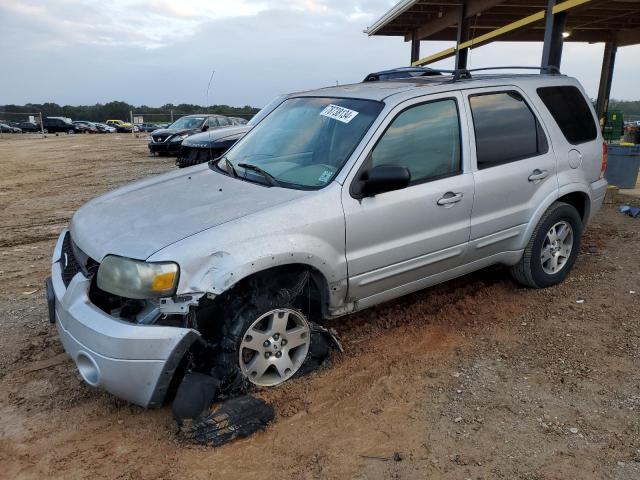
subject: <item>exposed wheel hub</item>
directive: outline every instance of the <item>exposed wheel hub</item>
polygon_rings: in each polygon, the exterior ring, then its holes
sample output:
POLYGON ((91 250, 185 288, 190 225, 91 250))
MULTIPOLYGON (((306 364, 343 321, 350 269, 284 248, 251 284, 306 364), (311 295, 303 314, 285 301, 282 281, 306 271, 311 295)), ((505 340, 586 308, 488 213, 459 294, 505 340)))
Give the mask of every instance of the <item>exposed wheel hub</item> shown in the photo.
POLYGON ((279 384, 292 377, 302 365, 307 355, 310 343, 310 332, 308 323, 302 313, 291 309, 274 309, 261 316, 247 329, 240 346, 239 359, 242 372, 252 383, 262 386, 273 386, 279 384))

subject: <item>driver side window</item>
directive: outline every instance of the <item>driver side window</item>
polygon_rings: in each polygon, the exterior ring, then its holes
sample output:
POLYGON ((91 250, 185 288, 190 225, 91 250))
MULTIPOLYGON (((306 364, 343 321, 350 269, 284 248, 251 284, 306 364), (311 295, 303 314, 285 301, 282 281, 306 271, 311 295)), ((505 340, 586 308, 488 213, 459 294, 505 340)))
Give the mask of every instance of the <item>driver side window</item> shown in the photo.
POLYGON ((410 170, 412 185, 461 173, 460 125, 456 101, 452 99, 447 99, 414 106, 403 111, 395 118, 372 151, 372 167, 383 165, 397 165, 406 167, 410 170))

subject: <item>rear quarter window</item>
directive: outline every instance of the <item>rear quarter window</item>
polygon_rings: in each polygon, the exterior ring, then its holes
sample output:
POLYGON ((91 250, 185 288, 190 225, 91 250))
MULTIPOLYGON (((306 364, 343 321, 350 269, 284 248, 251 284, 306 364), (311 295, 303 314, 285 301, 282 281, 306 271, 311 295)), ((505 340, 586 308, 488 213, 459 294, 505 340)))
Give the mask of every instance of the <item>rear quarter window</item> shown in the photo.
POLYGON ((555 86, 551 87, 542 87, 537 89, 537 93, 549 111, 568 142, 575 145, 595 140, 597 137, 597 127, 594 118, 585 98, 578 88, 571 86, 555 86))

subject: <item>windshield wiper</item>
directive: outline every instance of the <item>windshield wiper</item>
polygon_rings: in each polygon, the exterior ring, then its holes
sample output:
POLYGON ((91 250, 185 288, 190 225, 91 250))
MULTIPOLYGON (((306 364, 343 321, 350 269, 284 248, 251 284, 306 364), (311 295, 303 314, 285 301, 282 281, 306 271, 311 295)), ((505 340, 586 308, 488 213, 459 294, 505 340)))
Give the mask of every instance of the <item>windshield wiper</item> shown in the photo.
MULTIPOLYGON (((219 163, 224 160, 226 168, 226 172, 230 174, 234 177, 238 179, 238 174, 233 164, 227 157, 223 155, 224 156, 209 161, 209 165, 212 166, 219 163)), ((220 168, 219 166, 218 164, 218 168, 220 168)))
POLYGON ((246 163, 239 163, 238 166, 246 170, 250 170, 258 173, 262 175, 268 181, 271 186, 280 187, 281 185, 279 181, 272 175, 261 168, 255 165, 246 163))

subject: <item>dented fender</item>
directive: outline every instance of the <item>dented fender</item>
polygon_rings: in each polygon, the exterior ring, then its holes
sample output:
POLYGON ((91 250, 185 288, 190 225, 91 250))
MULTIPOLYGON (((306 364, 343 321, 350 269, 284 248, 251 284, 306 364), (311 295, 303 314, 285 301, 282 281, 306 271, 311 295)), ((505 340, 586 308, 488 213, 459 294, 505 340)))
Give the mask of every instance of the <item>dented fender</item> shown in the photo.
POLYGON ((304 265, 315 269, 324 279, 328 296, 329 315, 346 313, 348 292, 347 269, 345 254, 345 231, 344 218, 339 195, 340 189, 338 184, 322 189, 322 195, 318 195, 319 191, 306 192, 304 197, 296 201, 296 212, 304 211, 305 215, 292 215, 290 206, 283 205, 255 215, 249 215, 199 233, 169 246, 151 256, 148 261, 176 261, 180 266, 178 295, 201 292, 211 295, 219 295, 227 291, 244 278, 273 268, 290 265, 304 265))

